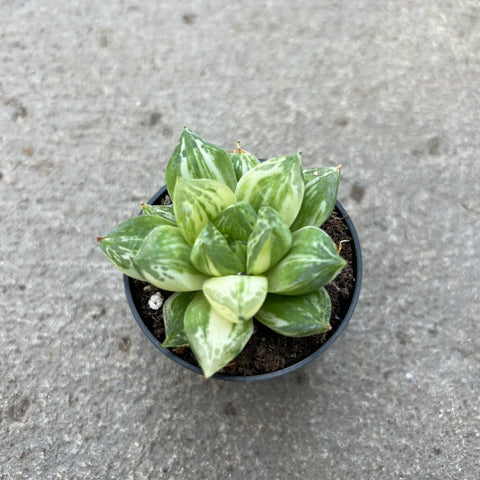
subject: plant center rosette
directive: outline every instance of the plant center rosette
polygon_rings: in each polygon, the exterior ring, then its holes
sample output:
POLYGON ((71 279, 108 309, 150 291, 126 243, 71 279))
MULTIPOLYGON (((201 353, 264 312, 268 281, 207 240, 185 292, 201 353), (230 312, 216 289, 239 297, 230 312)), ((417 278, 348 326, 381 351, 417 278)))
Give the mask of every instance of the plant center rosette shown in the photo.
POLYGON ((229 363, 241 352, 253 333, 253 317, 273 331, 286 336, 305 337, 330 330, 331 301, 324 286, 334 279, 347 262, 338 254, 335 242, 320 228, 335 207, 340 175, 340 168, 314 168, 302 170, 300 153, 274 158, 261 162, 253 155, 239 148, 229 153, 204 140, 185 127, 166 169, 166 185, 173 205, 142 205, 142 215, 124 221, 104 237, 98 238, 100 247, 108 259, 126 275, 174 293, 162 305, 166 334, 162 347, 190 346, 206 377, 210 377, 229 363))

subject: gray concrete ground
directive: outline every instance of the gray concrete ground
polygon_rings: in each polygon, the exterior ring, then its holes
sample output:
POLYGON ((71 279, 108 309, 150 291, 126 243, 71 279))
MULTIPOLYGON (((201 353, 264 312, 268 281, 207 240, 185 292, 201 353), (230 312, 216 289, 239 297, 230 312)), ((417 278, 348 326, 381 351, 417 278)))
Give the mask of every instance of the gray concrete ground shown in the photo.
POLYGON ((472 480, 480 477, 479 341, 480 113, 480 5, 477 0, 333 1, 324 0, 251 2, 131 0, 106 2, 0 1, 0 294, 0 479, 371 479, 472 480), (154 349, 136 325, 125 301, 121 275, 102 257, 94 238, 129 216, 164 183, 164 167, 184 124, 227 149, 241 138, 243 146, 263 158, 303 150, 305 166, 343 164, 343 180, 339 197, 357 225, 363 246, 365 274, 360 304, 345 334, 323 357, 295 374, 264 383, 243 385, 205 380, 173 364, 154 349))

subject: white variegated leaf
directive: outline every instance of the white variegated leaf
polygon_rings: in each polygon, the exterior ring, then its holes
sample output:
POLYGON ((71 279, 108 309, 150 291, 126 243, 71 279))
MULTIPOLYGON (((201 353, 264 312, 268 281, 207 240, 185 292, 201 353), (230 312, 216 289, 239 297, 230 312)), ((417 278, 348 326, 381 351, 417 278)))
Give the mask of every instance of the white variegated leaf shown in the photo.
POLYGON ((291 226, 291 230, 295 231, 305 226, 315 226, 320 227, 329 217, 335 205, 337 196, 340 178, 340 167, 335 168, 315 168, 304 170, 305 190, 302 205, 298 214, 294 222, 291 226))
POLYGON ((164 348, 185 346, 188 345, 188 340, 185 332, 184 323, 184 317, 186 309, 197 292, 177 292, 172 295, 164 302, 162 311, 166 334, 166 338, 162 344, 164 348))
POLYGON ((207 179, 216 180, 226 185, 234 192, 237 183, 235 173, 231 162, 226 152, 215 145, 205 141, 199 136, 187 128, 184 128, 178 143, 167 165, 166 172, 166 181, 167 189, 172 198, 175 196, 177 178, 190 179, 207 179))
POLYGON ((262 305, 267 293, 267 281, 265 277, 244 275, 231 275, 206 280, 203 286, 203 292, 213 308, 226 318, 234 322, 243 322, 252 318, 262 305))
POLYGON ((247 274, 257 275, 266 271, 276 264, 288 251, 292 243, 292 235, 288 226, 277 211, 269 207, 262 207, 259 211, 257 221, 251 234, 248 240, 247 249, 247 274))
POLYGON ((287 296, 272 294, 268 295, 262 307, 256 314, 256 319, 277 333, 287 336, 296 337, 303 337, 325 332, 331 329, 330 325, 331 305, 330 297, 324 287, 318 290, 305 295, 293 296, 287 296))
POLYGON ((98 237, 99 246, 109 261, 115 265, 121 271, 126 275, 141 280, 145 280, 135 267, 132 260, 138 252, 146 237, 150 234, 152 230, 162 225, 169 225, 168 221, 160 217, 140 215, 123 222, 116 227, 104 237, 98 237))
POLYGON ((214 225, 209 222, 202 230, 197 237, 193 246, 190 257, 193 265, 204 274, 217 277, 226 275, 242 273, 245 269, 245 263, 230 247, 226 239, 214 225))
POLYGON ((229 158, 232 163, 235 173, 237 181, 248 171, 260 163, 258 159, 252 154, 238 147, 236 150, 226 152, 229 158))
POLYGON ((210 304, 202 292, 198 292, 189 305, 185 313, 184 322, 188 342, 206 377, 211 376, 230 362, 241 352, 253 333, 253 320, 240 323, 233 323, 219 314, 210 304))
POLYGON ((257 214, 255 210, 248 202, 242 201, 234 204, 222 211, 215 220, 215 225, 223 235, 229 238, 237 240, 247 241, 252 231, 257 219, 257 214))
POLYGON ((289 227, 292 224, 300 208, 304 193, 304 183, 301 162, 301 154, 295 154, 271 159, 264 162, 245 173, 238 183, 236 191, 237 201, 248 201, 258 211, 263 206, 268 206, 276 210, 283 218, 289 227))
POLYGON ((169 226, 160 226, 153 230, 145 239, 138 253, 132 260, 136 268, 145 280, 153 285, 168 291, 193 291, 201 289, 206 277, 193 266, 190 260, 191 247, 187 244, 178 228, 169 226))
POLYGON ((244 267, 242 271, 244 274, 246 270, 247 247, 247 243, 246 241, 238 240, 233 240, 229 241, 229 243, 230 248, 241 261, 244 267))
POLYGON ((177 226, 177 224, 173 208, 173 205, 151 205, 146 203, 142 203, 142 214, 146 216, 156 216, 160 217, 164 219, 166 225, 177 226))
POLYGON ((235 202, 235 195, 227 186, 217 181, 213 180, 198 179, 194 180, 186 180, 179 178, 177 182, 177 186, 174 197, 174 211, 178 226, 187 242, 192 246, 199 234, 208 222, 214 222, 220 212, 235 202))
POLYGON ((289 251, 278 264, 266 273, 269 286, 269 292, 285 295, 302 295, 316 290, 332 281, 341 270, 346 262, 337 252, 334 242, 322 229, 310 226, 301 229, 293 233, 293 242, 289 251))

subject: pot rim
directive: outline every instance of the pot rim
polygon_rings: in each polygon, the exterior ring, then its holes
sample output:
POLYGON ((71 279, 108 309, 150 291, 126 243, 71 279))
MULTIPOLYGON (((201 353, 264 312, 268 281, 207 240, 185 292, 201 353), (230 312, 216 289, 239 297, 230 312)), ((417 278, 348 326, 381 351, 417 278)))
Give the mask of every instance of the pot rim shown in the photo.
MULTIPOLYGON (((359 298, 360 291, 363 272, 362 265, 362 256, 359 238, 353 223, 350 217, 337 199, 335 207, 341 214, 350 231, 354 247, 353 262, 353 267, 355 274, 355 286, 350 305, 342 321, 333 334, 320 348, 310 355, 297 363, 285 368, 273 372, 255 375, 245 376, 236 376, 219 373, 215 373, 211 378, 225 381, 250 382, 272 379, 287 374, 300 368, 314 360, 323 353, 334 343, 344 330, 348 324, 352 316, 359 298)), ((134 303, 131 290, 131 278, 124 274, 124 286, 129 306, 140 328, 158 350, 174 361, 187 369, 203 376, 203 371, 198 367, 187 362, 176 355, 170 349, 161 347, 161 342, 156 338, 143 321, 134 303)), ((168 192, 165 185, 146 203, 153 204, 163 195, 168 192)))

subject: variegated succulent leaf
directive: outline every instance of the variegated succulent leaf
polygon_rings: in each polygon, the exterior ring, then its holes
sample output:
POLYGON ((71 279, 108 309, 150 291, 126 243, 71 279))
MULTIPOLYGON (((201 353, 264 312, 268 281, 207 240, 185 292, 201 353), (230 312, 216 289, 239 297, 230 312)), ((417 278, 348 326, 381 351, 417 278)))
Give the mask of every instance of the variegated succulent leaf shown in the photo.
POLYGON ((145 280, 141 273, 137 270, 132 260, 136 255, 141 247, 146 237, 156 228, 163 225, 169 225, 168 221, 161 217, 151 216, 137 216, 121 223, 105 236, 99 238, 99 246, 109 261, 119 269, 122 273, 133 278, 141 280, 145 280))
POLYGON ((242 176, 251 169, 258 165, 260 162, 257 157, 250 153, 237 147, 237 149, 233 151, 227 151, 227 155, 232 163, 236 177, 236 180, 239 181, 242 176))
POLYGON ((177 292, 167 298, 164 303, 162 311, 166 334, 166 337, 161 346, 165 348, 173 347, 188 346, 188 341, 184 326, 184 317, 186 309, 197 292, 177 292))
POLYGON ((198 270, 206 275, 217 277, 228 275, 241 273, 245 271, 245 263, 230 247, 228 242, 218 229, 213 224, 208 222, 197 237, 193 245, 190 258, 193 264, 198 270))
POLYGON ((219 314, 210 304, 203 292, 198 292, 190 303, 185 313, 184 322, 188 342, 206 377, 209 377, 224 367, 241 352, 253 333, 253 320, 240 323, 231 322, 219 314))
POLYGON ((242 271, 242 272, 246 272, 247 247, 247 243, 246 241, 238 240, 231 240, 228 242, 230 248, 235 254, 238 258, 240 258, 244 267, 242 271))
POLYGON ((257 212, 264 206, 268 206, 276 210, 284 219, 289 227, 296 218, 301 205, 304 193, 304 186, 303 173, 301 165, 301 153, 297 154, 274 158, 266 161, 248 171, 239 181, 235 192, 238 201, 246 201, 252 205, 257 212))
POLYGON ((190 245, 194 244, 196 238, 208 222, 214 222, 220 212, 229 206, 235 203, 235 195, 229 187, 219 181, 202 179, 187 180, 179 178, 177 182, 174 198, 174 210, 177 223, 185 239, 190 245))
POLYGON ((292 243, 292 236, 289 227, 278 212, 270 207, 262 207, 259 209, 257 221, 248 240, 247 247, 247 273, 254 275, 262 274, 275 265, 288 251, 292 243))
POLYGON ((332 212, 335 205, 339 186, 340 176, 340 167, 335 168, 313 168, 304 170, 305 190, 302 204, 299 212, 295 220, 291 226, 291 230, 294 231, 306 226, 315 226, 320 227, 328 218, 332 212))
POLYGON ((330 330, 331 301, 327 292, 323 287, 318 290, 304 295, 294 296, 286 296, 269 293, 260 310, 256 314, 256 318, 263 324, 279 334, 292 337, 303 337, 321 333, 330 330))
POLYGON ((236 275, 207 279, 203 286, 203 291, 211 306, 221 315, 230 321, 237 323, 248 321, 255 315, 262 305, 266 297, 268 284, 266 278, 261 276, 236 275))
POLYGON ((191 262, 190 258, 191 248, 183 237, 179 228, 170 226, 159 226, 151 231, 144 241, 136 256, 132 260, 136 269, 142 276, 144 280, 160 288, 170 291, 193 291, 200 290, 207 277, 196 269, 191 262))
POLYGON ((167 165, 166 172, 166 181, 167 189, 172 198, 175 196, 176 186, 178 178, 189 179, 209 179, 219 181, 234 191, 237 183, 233 166, 226 152, 212 143, 207 142, 188 128, 184 128, 178 143, 167 165))
POLYGON ((257 220, 257 214, 254 208, 246 201, 241 201, 229 206, 218 215, 215 221, 215 225, 221 233, 228 237, 233 239, 247 241, 257 220))
POLYGON ((294 232, 292 236, 293 240, 292 245, 288 253, 270 270, 266 274, 269 286, 269 292, 285 295, 302 295, 316 290, 332 281, 344 266, 346 262, 337 252, 334 242, 324 231, 317 227, 309 226, 294 232))
POLYGON ((177 224, 173 208, 173 205, 151 205, 146 203, 142 203, 142 214, 145 216, 155 216, 160 217, 164 219, 166 225, 177 226, 177 224))

